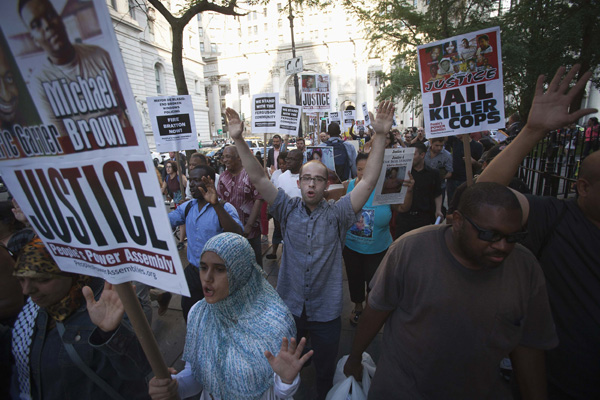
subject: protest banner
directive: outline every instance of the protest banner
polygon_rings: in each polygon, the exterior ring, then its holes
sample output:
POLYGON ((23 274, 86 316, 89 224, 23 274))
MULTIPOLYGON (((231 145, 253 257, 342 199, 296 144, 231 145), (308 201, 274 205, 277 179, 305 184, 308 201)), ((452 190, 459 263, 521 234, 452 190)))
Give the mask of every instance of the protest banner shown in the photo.
POLYGON ((264 93, 262 94, 253 95, 252 100, 252 134, 278 133, 278 123, 279 93, 264 93))
POLYGON ((36 30, 43 29, 32 23, 33 12, 19 14, 17 7, 4 7, 0 19, 0 60, 11 74, 10 89, 13 95, 12 112, 3 114, 1 120, 0 171, 8 188, 36 232, 62 271, 99 277, 116 285, 140 341, 157 377, 167 377, 168 373, 150 329, 129 282, 133 280, 189 297, 189 293, 144 133, 105 0, 97 0, 73 3, 47 0, 41 0, 34 5, 46 16, 51 15, 53 35, 47 39, 36 30))
POLYGON ((419 69, 426 137, 430 139, 435 137, 446 136, 503 128, 505 124, 504 119, 504 103, 500 35, 499 27, 495 27, 452 37, 418 47, 419 69))
POLYGON ((409 179, 408 173, 412 168, 415 148, 393 148, 391 149, 386 149, 384 155, 384 159, 380 175, 374 190, 375 193, 372 205, 395 204, 403 204, 407 191, 407 187, 403 185, 404 181, 409 179))
POLYGON ((278 116, 277 120, 278 130, 281 135, 287 134, 292 135, 297 135, 301 117, 302 112, 302 108, 299 106, 284 104, 280 104, 278 111, 278 116))
POLYGON ((158 152, 164 152, 185 150, 198 148, 198 140, 195 123, 193 106, 191 96, 186 95, 182 96, 171 96, 147 97, 148 111, 150 118, 156 146, 158 152))
POLYGON ((330 90, 330 82, 328 74, 301 74, 302 88, 302 105, 303 111, 329 111, 331 107, 330 90))
POLYGON ((345 110, 343 113, 343 125, 345 130, 347 130, 354 125, 354 121, 356 120, 356 110, 345 110))

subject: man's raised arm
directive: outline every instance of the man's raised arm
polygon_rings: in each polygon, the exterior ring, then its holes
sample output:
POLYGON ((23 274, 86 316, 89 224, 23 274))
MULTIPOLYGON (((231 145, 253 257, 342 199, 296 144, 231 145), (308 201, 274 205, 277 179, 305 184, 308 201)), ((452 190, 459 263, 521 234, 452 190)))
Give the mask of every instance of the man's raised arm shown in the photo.
POLYGON ((506 185, 510 183, 523 159, 548 132, 557 129, 574 122, 586 115, 598 111, 591 108, 579 110, 573 113, 569 113, 569 107, 573 99, 580 91, 584 90, 586 84, 592 75, 591 71, 584 73, 575 86, 569 89, 569 85, 579 70, 580 66, 576 64, 563 78, 566 68, 561 66, 556 73, 545 94, 543 88, 545 75, 538 76, 535 94, 526 125, 506 149, 499 153, 478 178, 477 182, 494 182, 506 185))
POLYGON ((237 112, 231 108, 227 108, 226 111, 230 135, 233 139, 243 166, 250 178, 252 182, 268 205, 274 202, 278 192, 265 173, 261 165, 255 157, 243 138, 243 124, 237 112))
POLYGON ((394 106, 392 102, 388 101, 384 101, 379 105, 376 118, 371 117, 373 127, 375 131, 375 135, 371 140, 372 146, 362 178, 350 195, 353 208, 355 212, 359 212, 367 201, 369 197, 374 189, 380 174, 384 156, 385 144, 385 138, 392 126, 394 113, 394 106))

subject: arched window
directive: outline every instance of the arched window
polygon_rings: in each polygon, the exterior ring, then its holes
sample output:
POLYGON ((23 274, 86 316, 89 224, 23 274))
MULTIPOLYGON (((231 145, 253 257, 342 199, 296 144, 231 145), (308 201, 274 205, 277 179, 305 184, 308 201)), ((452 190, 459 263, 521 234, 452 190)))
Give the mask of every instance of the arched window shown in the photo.
POLYGON ((154 68, 155 70, 155 74, 156 90, 158 95, 161 95, 165 93, 164 76, 164 70, 161 64, 157 63, 156 63, 154 68))

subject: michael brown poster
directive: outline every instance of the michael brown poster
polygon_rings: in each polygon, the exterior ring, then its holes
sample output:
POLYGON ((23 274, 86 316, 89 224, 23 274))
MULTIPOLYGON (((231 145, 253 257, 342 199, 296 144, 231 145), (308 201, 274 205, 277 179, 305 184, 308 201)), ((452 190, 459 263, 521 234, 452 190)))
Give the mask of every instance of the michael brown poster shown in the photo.
POLYGON ((16 1, 4 2, 0 16, 0 66, 10 101, 1 111, 0 172, 8 188, 23 210, 27 218, 62 270, 101 277, 112 283, 121 283, 134 280, 181 294, 189 294, 142 126, 105 0, 29 0, 19 8, 16 1))
POLYGON ((461 134, 503 128, 505 124, 504 119, 504 101, 501 56, 500 27, 496 27, 453 37, 418 47, 419 67, 425 129, 428 138, 461 134))

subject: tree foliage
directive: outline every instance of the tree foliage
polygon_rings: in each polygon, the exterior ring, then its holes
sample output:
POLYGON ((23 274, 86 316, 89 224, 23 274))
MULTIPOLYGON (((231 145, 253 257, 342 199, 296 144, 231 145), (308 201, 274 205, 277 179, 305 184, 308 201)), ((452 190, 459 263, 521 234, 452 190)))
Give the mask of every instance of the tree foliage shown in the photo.
MULTIPOLYGON (((570 66, 577 62, 582 63, 582 73, 598 64, 600 33, 600 6, 597 0, 526 0, 511 2, 513 6, 504 13, 499 8, 501 1, 494 2, 483 0, 430 0, 429 5, 422 10, 416 9, 411 2, 404 0, 384 0, 371 6, 348 0, 344 0, 345 6, 357 15, 364 25, 373 50, 377 52, 390 47, 396 52, 391 64, 389 73, 382 73, 386 85, 379 98, 395 98, 401 100, 407 108, 412 101, 420 98, 420 88, 418 76, 416 46, 464 33, 495 26, 501 26, 501 36, 506 104, 509 112, 518 111, 524 116, 528 114, 537 78, 541 74, 552 75, 560 65, 570 66)), ((574 110, 582 102, 580 97, 572 106, 574 110)))

